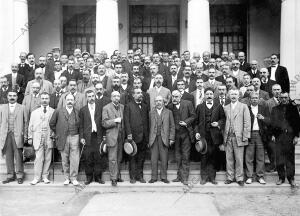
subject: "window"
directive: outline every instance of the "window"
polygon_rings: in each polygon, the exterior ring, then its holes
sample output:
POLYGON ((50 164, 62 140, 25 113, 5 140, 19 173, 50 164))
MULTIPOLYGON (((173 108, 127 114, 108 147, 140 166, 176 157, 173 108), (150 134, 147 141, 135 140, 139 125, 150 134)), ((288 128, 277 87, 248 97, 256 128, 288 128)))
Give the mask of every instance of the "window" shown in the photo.
POLYGON ((173 49, 178 49, 179 39, 179 10, 178 6, 171 5, 167 6, 151 6, 135 5, 130 7, 130 42, 129 46, 132 48, 136 48, 138 47, 142 48, 144 53, 149 54, 153 54, 153 52, 164 51, 170 52, 173 49))
POLYGON ((237 54, 238 51, 243 51, 246 53, 247 44, 246 40, 247 30, 247 11, 245 5, 210 5, 210 16, 211 24, 210 22, 211 34, 211 52, 214 54, 219 56, 224 51, 233 52, 237 54))
POLYGON ((63 51, 68 54, 72 54, 75 48, 79 48, 82 52, 86 51, 92 54, 95 52, 95 46, 96 24, 96 6, 63 6, 63 51))

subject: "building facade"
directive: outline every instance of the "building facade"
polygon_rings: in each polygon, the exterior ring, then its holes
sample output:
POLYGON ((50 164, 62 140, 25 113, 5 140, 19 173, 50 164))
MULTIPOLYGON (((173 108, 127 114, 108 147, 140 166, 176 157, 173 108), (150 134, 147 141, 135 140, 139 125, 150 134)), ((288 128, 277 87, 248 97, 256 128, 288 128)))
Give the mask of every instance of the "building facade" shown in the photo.
POLYGON ((214 55, 220 55, 222 51, 234 52, 242 51, 246 53, 248 61, 255 59, 264 67, 263 60, 273 53, 279 53, 281 57, 281 64, 287 67, 290 75, 292 94, 300 96, 300 86, 297 88, 300 79, 299 62, 297 58, 300 53, 300 42, 296 40, 300 37, 300 15, 296 12, 300 10, 300 1, 293 0, 161 0, 29 0, 9 0, 0 2, 0 26, 2 31, 0 35, 0 50, 3 56, 0 60, 0 74, 9 73, 9 66, 12 61, 18 61, 18 56, 21 51, 32 52, 37 56, 44 55, 55 47, 60 47, 62 51, 69 54, 76 48, 92 53, 106 50, 110 54, 118 48, 123 54, 130 48, 141 47, 145 53, 150 54, 154 52, 177 50, 181 52, 187 50, 201 52, 208 50, 214 55), (299 89, 299 93, 295 90, 299 89))

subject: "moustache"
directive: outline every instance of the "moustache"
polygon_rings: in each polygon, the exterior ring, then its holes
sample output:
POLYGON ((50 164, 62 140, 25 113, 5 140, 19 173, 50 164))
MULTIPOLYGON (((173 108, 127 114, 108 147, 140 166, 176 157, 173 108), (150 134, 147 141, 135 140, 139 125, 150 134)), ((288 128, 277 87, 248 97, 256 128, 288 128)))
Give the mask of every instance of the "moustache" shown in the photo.
POLYGON ((72 105, 72 103, 70 102, 68 102, 67 105, 72 105))
POLYGON ((207 97, 207 99, 214 99, 211 97, 207 97))

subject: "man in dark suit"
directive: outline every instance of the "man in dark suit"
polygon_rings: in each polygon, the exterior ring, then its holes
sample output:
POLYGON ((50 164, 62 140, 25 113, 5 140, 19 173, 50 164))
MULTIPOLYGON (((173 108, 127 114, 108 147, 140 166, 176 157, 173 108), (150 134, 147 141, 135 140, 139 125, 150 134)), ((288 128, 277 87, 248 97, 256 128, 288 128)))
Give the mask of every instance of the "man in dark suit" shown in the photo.
POLYGON ((144 77, 143 81, 142 82, 142 90, 146 92, 151 88, 153 88, 155 85, 155 77, 158 73, 158 66, 156 64, 152 64, 150 67, 150 71, 151 75, 150 77, 144 77))
POLYGON ((174 64, 170 66, 170 72, 165 75, 164 80, 163 86, 169 89, 171 92, 176 89, 176 81, 178 78, 178 72, 177 74, 178 69, 176 65, 174 64))
MULTIPOLYGON (((142 89, 142 96, 143 94, 142 103, 143 103, 147 106, 150 111, 150 97, 148 93, 143 91, 142 89)), ((141 89, 142 85, 142 82, 140 78, 136 78, 135 80, 134 78, 133 85, 133 89, 141 89)), ((131 101, 135 100, 134 99, 132 95, 133 94, 129 94, 128 100, 131 101)))
POLYGON ((261 184, 266 184, 264 179, 265 167, 265 156, 264 143, 267 139, 266 134, 267 130, 267 126, 270 122, 270 114, 267 107, 262 105, 258 104, 259 100, 259 93, 253 92, 250 96, 250 101, 251 105, 248 107, 250 112, 251 122, 251 136, 249 144, 245 149, 246 179, 247 177, 246 184, 251 184, 254 178, 256 180, 261 184), (256 176, 253 176, 254 172, 254 166, 255 170, 256 176))
POLYGON ((283 92, 280 96, 281 104, 277 106, 272 109, 271 118, 271 124, 273 128, 272 133, 272 140, 275 140, 276 144, 276 164, 279 180, 275 183, 280 186, 285 180, 286 176, 292 188, 297 186, 294 180, 295 170, 295 146, 298 142, 300 129, 300 120, 299 113, 297 107, 293 105, 290 101, 289 94, 283 92))
POLYGON ((0 87, 1 85, 0 92, 0 104, 4 104, 8 103, 8 100, 7 95, 9 91, 9 88, 7 79, 4 75, 4 77, 0 77, 0 87))
POLYGON ((18 65, 18 74, 20 74, 24 76, 25 74, 27 75, 29 73, 30 69, 29 64, 26 63, 26 58, 27 54, 25 52, 21 52, 19 57, 21 62, 18 65))
POLYGON ((104 95, 104 91, 103 84, 100 82, 95 85, 95 91, 96 95, 95 96, 96 102, 100 104, 103 107, 109 103, 111 102, 110 98, 104 95))
POLYGON ((169 183, 169 180, 167 178, 168 156, 168 148, 174 144, 175 136, 175 126, 172 112, 164 107, 164 101, 162 96, 157 96, 155 99, 155 108, 152 109, 149 114, 150 118, 150 134, 148 147, 150 148, 151 152, 151 179, 148 183, 153 183, 157 181, 158 175, 158 158, 161 162, 161 181, 165 183, 169 183))
POLYGON ((282 90, 282 92, 288 92, 289 94, 290 89, 290 85, 289 76, 287 70, 287 68, 279 65, 279 59, 277 54, 272 54, 271 57, 271 67, 268 67, 269 75, 269 79, 270 79, 277 82, 281 86, 282 90))
POLYGON ((245 57, 245 53, 243 52, 239 52, 238 55, 238 59, 240 63, 240 67, 239 67, 241 71, 245 71, 248 72, 251 68, 250 64, 246 62, 245 57))
POLYGON ((186 87, 185 89, 185 83, 182 79, 178 79, 177 81, 176 79, 177 87, 177 88, 181 95, 181 99, 184 100, 186 100, 192 102, 194 108, 195 105, 194 102, 194 96, 191 94, 185 91, 186 87))
POLYGON ((227 90, 226 86, 222 84, 218 86, 218 94, 214 99, 214 103, 217 103, 222 105, 222 107, 223 107, 230 103, 230 100, 227 94, 227 90))
POLYGON ((250 75, 251 79, 256 78, 254 77, 260 78, 260 71, 258 69, 258 62, 256 60, 252 60, 251 62, 251 66, 250 70, 246 71, 246 72, 250 75))
POLYGON ((191 67, 189 66, 185 66, 184 68, 183 75, 184 73, 183 79, 185 83, 185 85, 186 91, 190 93, 196 90, 197 89, 196 84, 196 82, 193 78, 192 80, 191 73, 192 75, 191 67))
POLYGON ((188 183, 190 158, 191 142, 193 137, 190 137, 190 132, 192 129, 192 125, 196 117, 194 107, 190 101, 181 100, 181 95, 178 90, 174 90, 172 94, 172 103, 167 106, 172 111, 174 119, 175 125, 176 136, 175 137, 175 154, 176 160, 178 165, 177 178, 172 181, 175 182, 181 182, 185 185, 189 184, 188 183))
POLYGON ((273 97, 272 91, 272 87, 275 83, 276 85, 276 81, 269 79, 269 72, 267 68, 261 68, 260 72, 261 74, 261 85, 260 89, 269 93, 269 96, 270 98, 273 97))
MULTIPOLYGON (((275 149, 276 145, 274 141, 271 139, 272 133, 271 134, 272 129, 272 125, 270 125, 266 135, 267 135, 268 140, 267 138, 266 148, 268 156, 270 162, 269 166, 266 166, 266 171, 268 172, 272 172, 276 171, 276 164, 275 155, 276 157, 275 149)), ((273 107, 278 106, 279 104, 280 99, 280 95, 282 91, 280 85, 278 84, 276 84, 272 86, 272 91, 273 97, 266 101, 266 106, 268 109, 270 114, 272 111, 273 107)))
POLYGON ((61 76, 65 76, 67 78, 67 82, 69 82, 71 80, 76 80, 76 82, 81 79, 82 76, 81 75, 79 71, 80 70, 74 69, 74 60, 70 59, 68 61, 68 65, 67 70, 64 71, 61 75, 61 76))
POLYGON ((61 81, 59 80, 54 80, 53 86, 55 90, 55 92, 50 95, 50 101, 49 106, 54 109, 56 109, 61 96, 63 93, 61 89, 61 81))
POLYGON ((96 103, 94 90, 89 90, 85 93, 87 100, 87 105, 82 108, 79 113, 80 123, 79 132, 80 130, 80 142, 84 145, 85 167, 86 180, 85 184, 87 185, 91 183, 93 180, 93 177, 96 182, 102 184, 106 183, 102 179, 102 172, 104 172, 106 167, 106 163, 103 159, 103 156, 100 155, 99 148, 100 144, 103 139, 104 134, 101 123, 102 123, 102 106, 98 103, 96 103))
POLYGON ((18 96, 17 103, 23 104, 22 103, 24 97, 25 87, 24 75, 18 74, 19 67, 18 69, 18 64, 14 63, 11 66, 12 73, 11 74, 7 74, 6 76, 8 83, 9 88, 13 88, 18 92, 18 96))
POLYGON ((254 87, 255 93, 256 91, 259 95, 259 99, 261 99, 265 100, 265 101, 269 99, 269 93, 262 90, 261 90, 260 86, 261 88, 261 82, 259 78, 253 78, 252 81, 252 83, 254 87))
POLYGON ((139 180, 142 183, 146 183, 143 177, 143 168, 146 155, 147 148, 147 144, 149 139, 149 117, 148 112, 149 114, 149 109, 145 103, 142 103, 143 97, 142 90, 137 88, 133 90, 132 95, 134 99, 125 106, 124 113, 124 117, 125 129, 128 141, 132 140, 136 143, 137 147, 137 154, 133 156, 130 156, 129 169, 130 179, 130 183, 134 183, 139 180))
POLYGON ((37 67, 38 69, 38 65, 35 64, 35 57, 33 53, 28 53, 27 56, 27 60, 29 64, 29 70, 25 72, 27 72, 27 75, 26 73, 22 74, 24 76, 26 85, 27 85, 27 83, 35 78, 34 76, 35 70, 37 67))
POLYGON ((169 68, 162 63, 160 57, 161 56, 157 53, 154 53, 152 57, 153 59, 153 63, 157 65, 158 67, 158 73, 162 74, 164 77, 168 72, 169 74, 169 68))
POLYGON ((214 90, 211 88, 207 88, 205 91, 205 102, 199 105, 196 110, 196 119, 195 128, 196 134, 195 136, 198 141, 201 137, 205 139, 207 143, 207 152, 201 156, 201 184, 203 185, 209 181, 213 184, 217 184, 215 179, 216 175, 216 162, 217 150, 219 146, 223 144, 223 139, 222 130, 224 126, 225 122, 225 114, 222 106, 218 103, 215 104, 213 101, 214 95, 214 90))
POLYGON ((127 52, 127 59, 124 61, 123 66, 124 70, 126 73, 130 73, 132 69, 133 61, 134 51, 131 49, 130 48, 127 52))

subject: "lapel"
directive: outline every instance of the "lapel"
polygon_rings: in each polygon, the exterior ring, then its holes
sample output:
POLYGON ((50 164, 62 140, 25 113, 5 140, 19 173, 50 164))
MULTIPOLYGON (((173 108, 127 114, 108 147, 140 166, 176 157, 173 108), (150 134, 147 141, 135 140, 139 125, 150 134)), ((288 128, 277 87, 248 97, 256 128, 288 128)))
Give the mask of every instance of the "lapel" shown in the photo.
MULTIPOLYGON (((64 115, 65 119, 68 120, 68 115, 69 115, 67 110, 65 106, 62 110, 64 115)), ((73 107, 73 109, 74 109, 74 108, 73 107)))
POLYGON ((235 109, 233 111, 233 118, 236 118, 237 114, 239 113, 240 109, 241 106, 239 102, 237 102, 235 109))
POLYGON ((3 114, 4 120, 2 121, 8 122, 9 106, 9 104, 5 105, 8 107, 5 109, 3 109, 3 112, 4 116, 3 114))
POLYGON ((217 104, 213 102, 212 111, 211 119, 213 119, 214 116, 217 110, 218 104, 217 104))
POLYGON ((14 119, 16 120, 18 112, 20 108, 18 103, 16 103, 16 106, 14 112, 14 119))
MULTIPOLYGON (((161 113, 162 123, 163 124, 165 120, 166 116, 166 110, 165 109, 167 108, 163 108, 161 113)), ((156 109, 155 111, 157 112, 156 109)), ((155 117, 156 119, 156 114, 155 117)))

